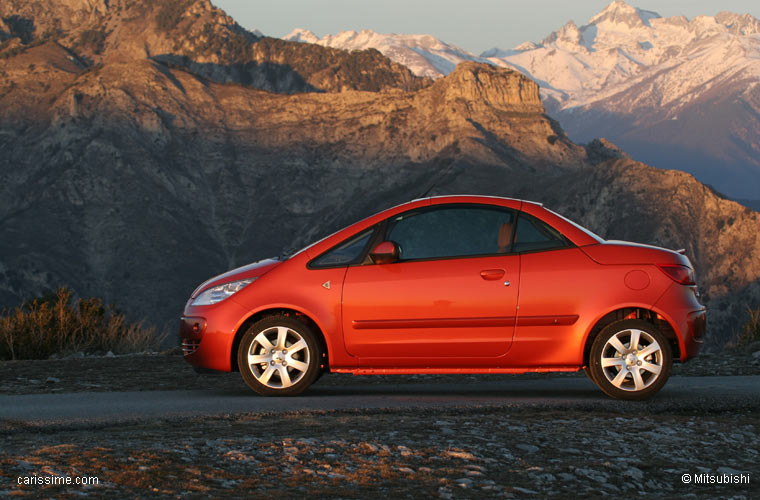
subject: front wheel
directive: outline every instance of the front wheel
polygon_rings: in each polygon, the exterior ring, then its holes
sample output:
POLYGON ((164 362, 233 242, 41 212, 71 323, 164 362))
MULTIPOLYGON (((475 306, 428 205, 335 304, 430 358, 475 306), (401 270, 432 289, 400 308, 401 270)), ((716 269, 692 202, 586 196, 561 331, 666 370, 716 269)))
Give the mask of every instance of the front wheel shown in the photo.
POLYGON ((253 324, 243 336, 238 349, 238 365, 243 379, 250 388, 259 394, 267 396, 294 396, 300 394, 316 380, 320 370, 321 353, 316 336, 309 326, 290 316, 283 315, 265 318, 253 324))
POLYGON ((634 319, 615 322, 605 327, 594 340, 590 354, 589 365, 592 378, 602 391, 613 398, 628 400, 642 400, 651 397, 661 389, 668 379, 672 363, 672 355, 668 339, 651 323, 634 319))

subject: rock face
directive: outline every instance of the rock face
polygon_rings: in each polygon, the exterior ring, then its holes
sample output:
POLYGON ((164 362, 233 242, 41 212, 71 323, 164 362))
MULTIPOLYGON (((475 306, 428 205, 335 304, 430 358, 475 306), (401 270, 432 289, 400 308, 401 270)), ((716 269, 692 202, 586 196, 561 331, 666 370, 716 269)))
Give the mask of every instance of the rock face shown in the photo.
POLYGON ((539 95, 539 87, 535 82, 515 71, 507 72, 482 64, 471 62, 466 62, 460 64, 447 80, 446 85, 441 85, 445 90, 447 100, 463 100, 470 103, 469 109, 474 110, 473 106, 481 111, 492 108, 504 111, 511 111, 531 113, 543 113, 543 108, 539 95))
POLYGON ((468 193, 522 197, 542 201, 604 236, 685 248, 695 264, 710 311, 711 329, 717 343, 731 334, 747 303, 757 304, 760 293, 760 215, 718 196, 686 174, 655 169, 630 160, 608 142, 585 148, 573 144, 554 121, 543 113, 536 84, 515 71, 473 63, 461 64, 452 74, 415 91, 391 90, 277 94, 238 84, 220 84, 146 54, 124 61, 125 54, 105 52, 97 65, 73 46, 66 46, 64 36, 0 59, 0 206, 0 306, 11 306, 50 287, 66 283, 82 295, 95 295, 116 303, 133 318, 171 327, 193 287, 215 273, 303 245, 382 208, 424 195, 468 193))

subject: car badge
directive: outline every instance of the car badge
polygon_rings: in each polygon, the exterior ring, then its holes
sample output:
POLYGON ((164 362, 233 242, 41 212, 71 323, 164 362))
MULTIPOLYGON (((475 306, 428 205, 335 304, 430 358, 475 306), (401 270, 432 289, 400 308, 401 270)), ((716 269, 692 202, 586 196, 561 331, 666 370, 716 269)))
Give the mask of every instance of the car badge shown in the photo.
POLYGON ((331 288, 331 284, 329 280, 322 284, 322 288, 323 287, 329 290, 331 288))

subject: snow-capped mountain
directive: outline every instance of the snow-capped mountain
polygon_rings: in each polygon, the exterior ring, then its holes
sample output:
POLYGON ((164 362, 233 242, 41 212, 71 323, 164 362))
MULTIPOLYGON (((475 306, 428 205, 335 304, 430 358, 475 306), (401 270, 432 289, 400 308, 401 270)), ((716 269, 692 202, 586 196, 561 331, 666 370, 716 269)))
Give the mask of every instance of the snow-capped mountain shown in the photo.
POLYGON ((760 79, 760 21, 751 16, 723 12, 714 17, 700 16, 689 21, 684 16, 664 18, 653 12, 638 9, 618 0, 611 4, 582 27, 578 27, 571 21, 538 44, 528 42, 511 50, 492 49, 480 55, 497 64, 505 64, 519 68, 536 79, 545 82, 545 95, 557 98, 560 108, 576 107, 600 100, 664 70, 669 70, 659 78, 659 104, 668 104, 681 100, 687 103, 690 95, 718 76, 728 77, 739 75, 760 79))
POLYGON ((537 81, 548 113, 558 119, 573 140, 585 142, 598 137, 608 138, 637 159, 661 168, 672 168, 686 171, 731 197, 758 200, 760 196, 760 21, 752 16, 723 12, 713 16, 661 18, 657 13, 636 8, 620 0, 616 0, 580 28, 571 21, 539 42, 526 42, 510 50, 492 49, 478 56, 428 35, 379 34, 371 30, 347 31, 320 38, 308 30, 294 30, 285 39, 350 50, 375 48, 394 61, 408 66, 415 74, 436 78, 450 73, 458 62, 474 60, 515 68, 537 81))
POLYGON ((538 43, 525 43, 511 50, 492 49, 480 55, 495 64, 513 66, 539 82, 548 112, 557 118, 573 139, 584 142, 599 136, 608 138, 638 159, 659 167, 686 170, 730 196, 760 199, 760 21, 751 16, 722 12, 713 17, 699 16, 689 20, 683 16, 666 18, 616 0, 581 28, 570 22, 538 43))
POLYGON ((450 73, 458 63, 466 61, 489 62, 465 50, 442 41, 430 35, 413 35, 381 34, 367 29, 360 31, 343 31, 335 35, 327 35, 319 39, 312 31, 301 29, 296 29, 283 39, 294 41, 319 44, 323 46, 348 50, 361 50, 372 48, 376 49, 395 62, 406 65, 415 75, 436 78, 450 73))

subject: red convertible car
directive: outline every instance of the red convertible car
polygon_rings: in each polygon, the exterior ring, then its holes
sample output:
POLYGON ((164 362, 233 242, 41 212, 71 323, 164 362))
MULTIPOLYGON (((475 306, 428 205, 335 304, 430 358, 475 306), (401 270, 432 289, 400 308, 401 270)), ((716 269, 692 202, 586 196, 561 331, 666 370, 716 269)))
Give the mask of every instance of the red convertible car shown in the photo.
POLYGON ((249 387, 261 395, 295 395, 301 393, 324 372, 359 374, 512 373, 583 370, 609 396, 622 399, 644 399, 656 393, 667 381, 673 360, 683 362, 697 354, 705 334, 706 310, 699 302, 693 267, 682 253, 652 246, 619 241, 607 241, 537 203, 512 199, 475 196, 451 196, 420 199, 391 208, 347 227, 289 257, 253 263, 210 279, 193 292, 179 325, 185 359, 196 367, 221 371, 239 370, 249 387))

